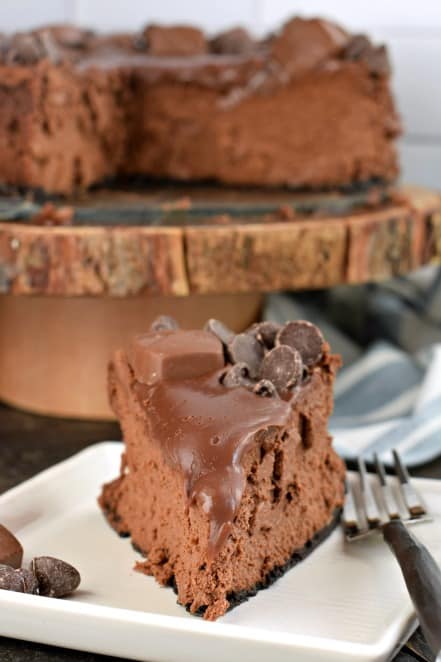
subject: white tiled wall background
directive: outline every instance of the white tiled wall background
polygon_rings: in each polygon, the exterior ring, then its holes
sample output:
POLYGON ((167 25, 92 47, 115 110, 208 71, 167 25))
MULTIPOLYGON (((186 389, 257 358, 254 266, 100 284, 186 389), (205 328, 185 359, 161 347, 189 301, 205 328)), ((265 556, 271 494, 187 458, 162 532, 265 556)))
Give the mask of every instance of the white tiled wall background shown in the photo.
POLYGON ((404 180, 441 189, 441 0, 300 0, 162 0, 154 2, 150 0, 25 0, 0 0, 0 30, 5 32, 23 29, 50 22, 70 21, 104 30, 137 29, 146 22, 181 23, 197 24, 211 32, 241 23, 257 35, 274 28, 292 14, 321 15, 335 19, 354 31, 366 30, 377 40, 388 43, 394 66, 394 89, 405 126, 405 135, 401 143, 401 152, 404 180))

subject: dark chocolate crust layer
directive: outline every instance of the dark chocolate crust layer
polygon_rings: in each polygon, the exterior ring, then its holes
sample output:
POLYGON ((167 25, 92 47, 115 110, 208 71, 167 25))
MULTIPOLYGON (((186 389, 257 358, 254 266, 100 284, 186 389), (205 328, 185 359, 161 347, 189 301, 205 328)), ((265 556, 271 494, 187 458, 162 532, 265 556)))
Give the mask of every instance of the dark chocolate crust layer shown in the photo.
MULTIPOLYGON (((228 593, 227 598, 229 605, 227 612, 251 598, 260 591, 268 588, 272 585, 287 572, 310 555, 316 548, 328 538, 340 522, 341 512, 341 508, 336 508, 331 520, 327 525, 315 533, 311 539, 307 541, 305 545, 298 549, 294 550, 291 556, 285 564, 277 566, 271 569, 263 579, 252 587, 246 590, 228 593)), ((116 530, 114 525, 118 520, 117 514, 109 508, 103 510, 105 516, 110 526, 116 530)), ((137 544, 132 541, 132 546, 135 551, 145 557, 148 557, 148 552, 140 548, 137 544)), ((177 595, 178 591, 174 574, 168 582, 168 586, 172 588, 177 595)), ((130 531, 117 531, 118 535, 122 538, 130 537, 130 531)), ((201 607, 193 614, 201 616, 205 613, 207 607, 201 607)), ((186 604, 186 610, 190 611, 191 604, 186 604)))
MULTIPOLYGON (((257 594, 261 590, 267 589, 292 568, 305 559, 323 542, 330 536, 339 523, 341 514, 341 509, 336 509, 330 522, 313 536, 302 548, 294 550, 289 560, 283 565, 277 566, 270 570, 263 580, 250 589, 227 594, 227 599, 230 605, 228 611, 246 601, 257 594)), ((202 609, 197 614, 202 616, 206 609, 202 609)), ((176 586, 173 582, 172 587, 176 593, 176 586)), ((189 606, 185 607, 189 610, 189 606)))
MULTIPOLYGON (((338 193, 345 196, 378 193, 380 197, 379 203, 389 200, 389 191, 394 190, 395 182, 385 178, 373 177, 368 179, 326 186, 291 185, 287 184, 265 188, 270 194, 279 193, 283 196, 284 192, 296 194, 338 193)), ((164 187, 164 193, 167 197, 167 188, 181 189, 182 197, 192 199, 186 181, 159 178, 138 174, 125 178, 115 176, 98 182, 90 187, 89 195, 101 194, 105 191, 115 194, 123 192, 145 193, 158 187, 164 187)), ((0 200, 6 204, 2 214, 2 222, 13 221, 33 221, 30 212, 25 208, 23 215, 18 217, 14 205, 22 204, 22 201, 31 199, 36 205, 51 202, 66 204, 66 196, 61 193, 55 194, 40 187, 32 187, 0 183, 0 200)), ((75 218, 75 213, 77 198, 73 197, 70 201, 74 213, 72 225, 134 225, 133 219, 127 219, 124 206, 113 208, 113 217, 117 217, 116 221, 106 219, 98 205, 90 210, 90 215, 82 209, 82 204, 78 205, 80 212, 79 218, 75 218)), ((192 181, 190 187, 197 187, 200 192, 211 191, 215 185, 221 198, 224 190, 229 197, 234 190, 241 196, 248 193, 252 196, 263 188, 258 185, 253 186, 241 185, 231 186, 224 182, 208 181, 192 181)), ((136 221, 136 225, 158 225, 157 221, 152 222, 143 217, 136 221)), ((198 225, 199 218, 192 219, 191 215, 179 225, 198 225)), ((306 210, 305 214, 314 214, 314 209, 306 210)))

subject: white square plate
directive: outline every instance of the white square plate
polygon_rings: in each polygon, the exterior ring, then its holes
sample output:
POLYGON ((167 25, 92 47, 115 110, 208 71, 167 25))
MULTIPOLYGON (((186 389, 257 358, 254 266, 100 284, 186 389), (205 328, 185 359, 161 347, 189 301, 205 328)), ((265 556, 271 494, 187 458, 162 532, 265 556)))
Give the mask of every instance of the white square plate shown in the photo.
MULTIPOLYGON (((350 660, 387 660, 404 641, 414 625, 414 617, 398 565, 378 535, 348 546, 338 528, 310 557, 287 573, 275 584, 213 623, 191 616, 178 604, 172 590, 159 587, 153 579, 133 572, 133 564, 138 556, 127 539, 120 539, 106 523, 96 503, 101 484, 117 475, 122 444, 110 442, 93 446, 0 496, 0 521, 21 538, 27 560, 36 555, 52 555, 70 562, 80 570, 82 577, 81 589, 69 599, 60 600, 0 591, 0 635, 95 652, 148 661, 218 662, 227 660, 339 662, 350 660)), ((416 478, 415 482, 435 517, 434 523, 417 525, 417 534, 441 562, 441 482, 416 478)))

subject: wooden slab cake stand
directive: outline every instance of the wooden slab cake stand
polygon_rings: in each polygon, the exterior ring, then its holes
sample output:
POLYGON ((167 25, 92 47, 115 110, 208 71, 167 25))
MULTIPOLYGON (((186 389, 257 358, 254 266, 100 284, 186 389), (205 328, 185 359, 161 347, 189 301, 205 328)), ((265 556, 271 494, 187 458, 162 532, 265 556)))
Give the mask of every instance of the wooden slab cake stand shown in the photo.
POLYGON ((97 191, 70 202, 72 219, 68 226, 53 224, 66 217, 66 209, 59 212, 24 198, 5 197, 0 200, 0 398, 16 406, 51 415, 105 419, 111 417, 106 394, 106 365, 113 349, 123 344, 131 334, 147 329, 152 320, 161 313, 174 315, 184 327, 201 326, 209 316, 222 319, 238 332, 258 318, 264 292, 319 288, 384 279, 407 272, 441 257, 441 198, 437 193, 415 188, 370 191, 348 194, 305 195, 276 191, 267 192, 157 186, 140 193, 133 191, 97 191))

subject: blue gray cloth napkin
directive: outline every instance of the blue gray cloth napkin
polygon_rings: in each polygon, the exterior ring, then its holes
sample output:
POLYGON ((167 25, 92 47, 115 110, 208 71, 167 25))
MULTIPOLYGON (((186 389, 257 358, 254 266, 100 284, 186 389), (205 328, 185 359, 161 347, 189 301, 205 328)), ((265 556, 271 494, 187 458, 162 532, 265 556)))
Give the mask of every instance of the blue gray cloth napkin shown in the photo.
POLYGON ((390 449, 395 447, 409 466, 427 462, 441 453, 441 342, 414 355, 410 355, 388 343, 380 341, 371 346, 363 356, 341 372, 337 379, 335 389, 335 407, 330 426, 336 448, 343 457, 351 460, 361 454, 369 457, 376 451, 387 462, 391 462, 390 449))
POLYGON ((395 447, 409 466, 425 463, 441 454, 441 289, 434 288, 433 282, 439 283, 439 275, 434 272, 424 287, 419 283, 404 279, 384 285, 319 294, 306 293, 302 295, 278 294, 268 296, 264 314, 265 319, 272 319, 282 323, 289 319, 307 319, 319 325, 334 351, 342 354, 344 365, 336 380, 334 413, 329 424, 336 449, 346 459, 353 459, 362 454, 369 460, 376 451, 387 464, 392 461, 390 450, 395 447), (373 327, 380 331, 380 337, 364 332, 373 327), (360 339, 360 328, 365 334, 360 339), (430 291, 430 297, 423 296, 430 291))

